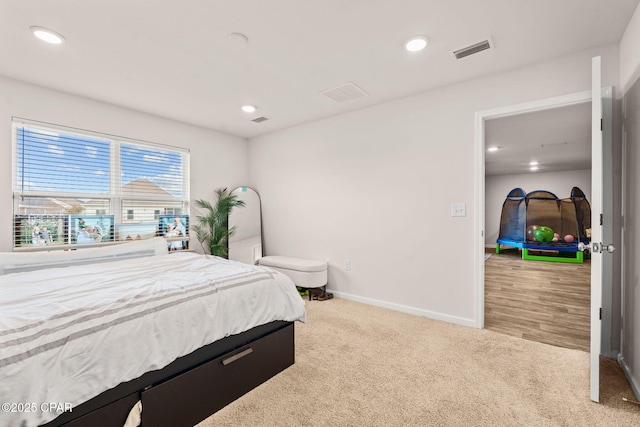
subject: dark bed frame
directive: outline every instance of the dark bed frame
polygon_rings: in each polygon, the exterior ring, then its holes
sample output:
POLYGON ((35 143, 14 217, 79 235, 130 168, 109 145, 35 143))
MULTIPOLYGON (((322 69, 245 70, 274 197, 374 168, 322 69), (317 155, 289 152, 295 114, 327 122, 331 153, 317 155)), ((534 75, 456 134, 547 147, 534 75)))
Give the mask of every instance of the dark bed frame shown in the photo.
POLYGON ((176 360, 161 370, 149 372, 136 379, 119 385, 73 408, 72 412, 64 413, 42 427, 83 427, 88 426, 123 427, 129 412, 138 401, 142 401, 142 427, 191 427, 290 366, 294 364, 294 326, 293 322, 275 321, 210 344, 176 360))

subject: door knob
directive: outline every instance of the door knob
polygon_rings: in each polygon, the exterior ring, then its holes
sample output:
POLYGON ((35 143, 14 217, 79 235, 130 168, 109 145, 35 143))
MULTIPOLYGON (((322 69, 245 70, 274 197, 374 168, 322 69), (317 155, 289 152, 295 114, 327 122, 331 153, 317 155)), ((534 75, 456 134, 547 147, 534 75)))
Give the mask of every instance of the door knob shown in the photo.
POLYGON ((583 252, 586 250, 592 251, 592 244, 590 243, 586 244, 582 242, 579 242, 578 245, 578 251, 583 252))
POLYGON ((605 251, 612 254, 615 250, 615 246, 612 244, 605 245, 601 243, 594 242, 587 244, 582 242, 578 242, 578 250, 582 252, 586 250, 591 250, 592 253, 601 253, 605 251))

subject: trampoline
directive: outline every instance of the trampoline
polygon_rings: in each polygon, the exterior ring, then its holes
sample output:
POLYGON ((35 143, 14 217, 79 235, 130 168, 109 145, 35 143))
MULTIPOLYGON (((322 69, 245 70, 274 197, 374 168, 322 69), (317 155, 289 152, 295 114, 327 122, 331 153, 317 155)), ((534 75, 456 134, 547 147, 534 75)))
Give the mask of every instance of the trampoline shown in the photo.
POLYGON ((560 199, 550 191, 538 190, 526 194, 522 188, 516 188, 510 191, 505 200, 502 209, 499 236, 496 245, 496 254, 509 249, 521 249, 523 259, 544 261, 582 263, 584 259, 584 253, 578 250, 578 243, 588 244, 590 240, 591 216, 591 209, 584 193, 577 187, 572 187, 570 198, 560 199), (554 236, 550 242, 545 239, 536 238, 536 228, 548 227, 553 230, 554 236))

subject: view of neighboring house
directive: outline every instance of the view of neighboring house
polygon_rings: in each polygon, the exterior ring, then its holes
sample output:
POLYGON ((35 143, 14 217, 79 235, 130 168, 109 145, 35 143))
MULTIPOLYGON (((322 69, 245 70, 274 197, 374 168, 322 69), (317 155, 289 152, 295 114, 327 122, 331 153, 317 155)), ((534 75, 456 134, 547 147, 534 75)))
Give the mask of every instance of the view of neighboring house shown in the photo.
POLYGON ((115 230, 109 233, 116 240, 124 240, 140 238, 149 238, 162 233, 158 228, 160 217, 164 215, 180 215, 185 211, 184 202, 146 178, 139 178, 121 186, 121 212, 115 212, 110 209, 110 199, 104 198, 86 199, 26 196, 18 198, 14 225, 16 246, 32 245, 34 241, 32 236, 34 227, 40 230, 44 228, 52 233, 51 242, 60 244, 67 243, 69 226, 68 217, 72 215, 99 216, 114 216, 110 223, 115 223, 115 230))

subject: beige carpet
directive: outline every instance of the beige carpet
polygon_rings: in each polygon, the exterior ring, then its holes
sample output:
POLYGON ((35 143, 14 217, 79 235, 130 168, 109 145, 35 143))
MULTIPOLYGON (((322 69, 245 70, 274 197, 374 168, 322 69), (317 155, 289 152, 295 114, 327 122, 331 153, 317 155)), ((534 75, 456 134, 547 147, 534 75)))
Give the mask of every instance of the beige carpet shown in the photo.
POLYGON ((460 326, 335 298, 328 301, 307 301, 308 324, 296 323, 296 364, 202 422, 197 427, 244 426, 634 426, 640 426, 640 406, 623 401, 621 397, 636 400, 616 362, 602 359, 601 404, 589 400, 589 356, 586 352, 561 348, 525 340, 489 331, 460 326))

